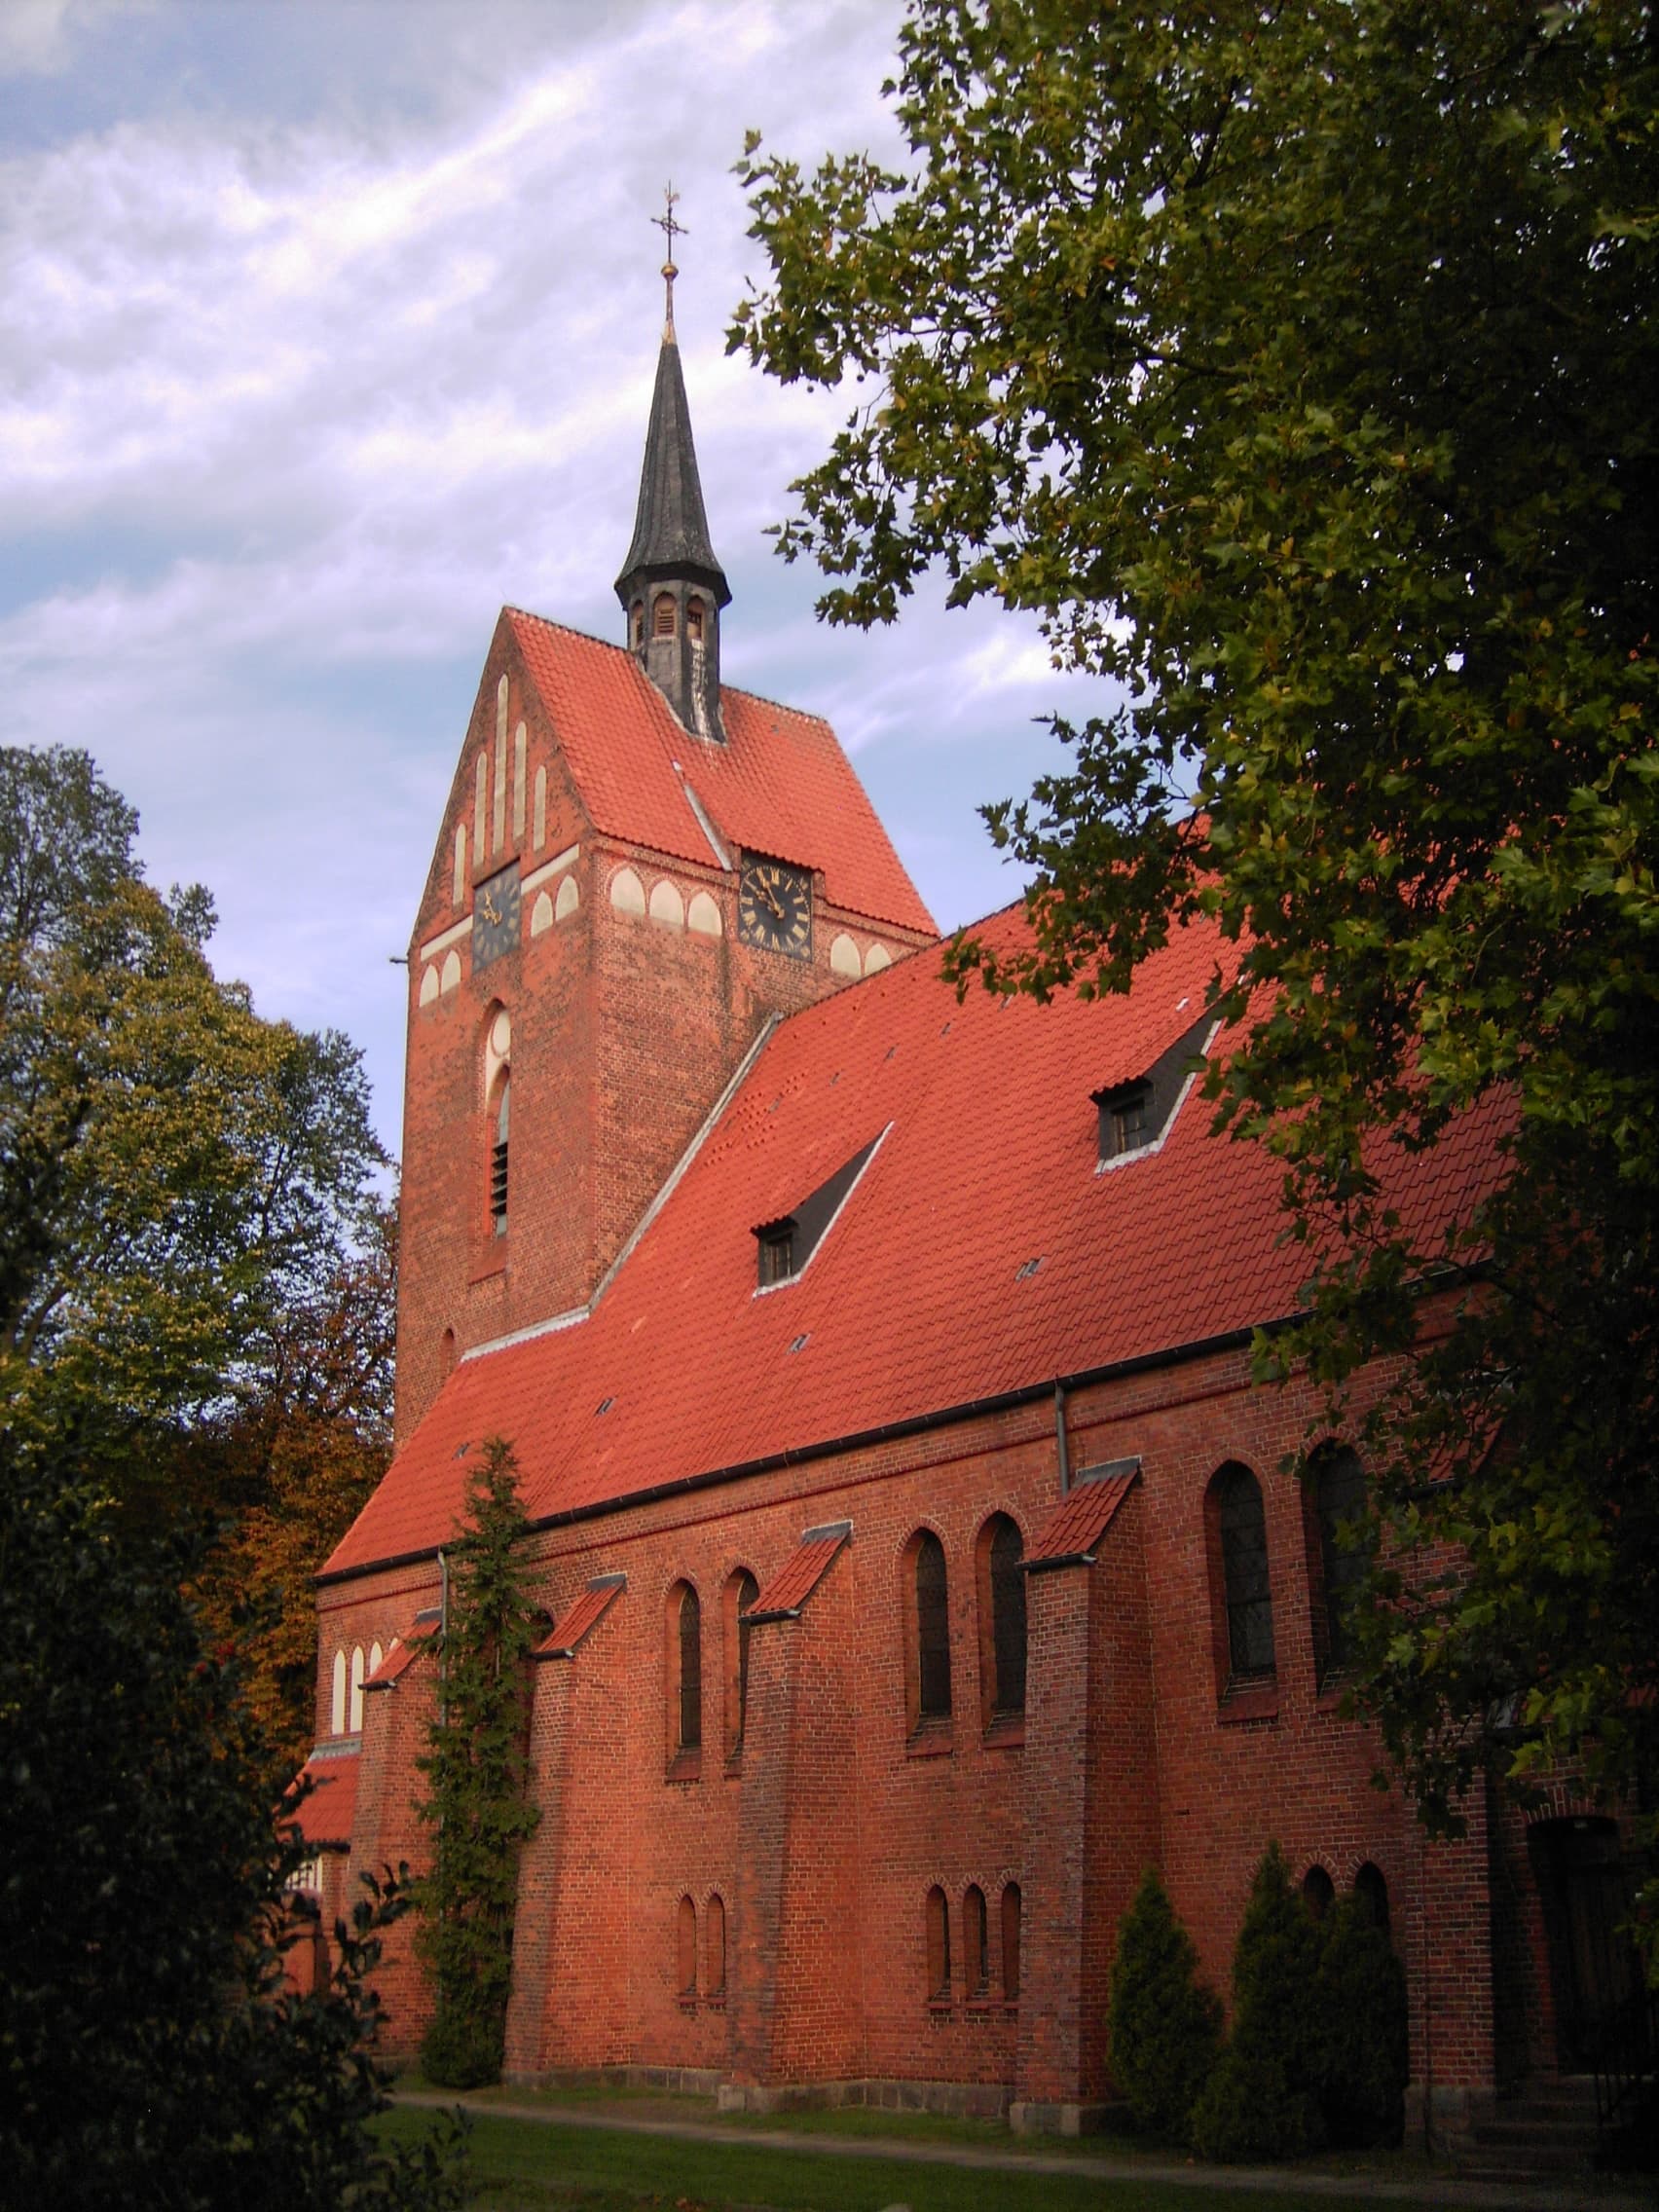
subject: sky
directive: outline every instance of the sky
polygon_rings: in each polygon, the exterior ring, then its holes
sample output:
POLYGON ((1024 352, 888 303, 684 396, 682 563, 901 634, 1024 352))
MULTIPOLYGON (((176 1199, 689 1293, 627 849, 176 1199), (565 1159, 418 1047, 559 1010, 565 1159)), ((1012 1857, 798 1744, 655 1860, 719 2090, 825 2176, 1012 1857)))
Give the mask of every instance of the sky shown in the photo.
POLYGON ((901 8, 879 0, 0 0, 0 743, 84 746, 141 814, 140 852, 151 881, 206 883, 221 916, 211 954, 267 1016, 344 1030, 363 1051, 382 1139, 399 1146, 407 940, 498 608, 508 602, 621 643, 613 579, 630 536, 662 311, 662 188, 681 191, 676 316, 713 538, 734 594, 721 627, 725 680, 830 718, 941 929, 999 907, 1021 888, 976 815, 1065 757, 1038 718, 1096 707, 1080 678, 1056 676, 1035 624, 992 608, 945 610, 940 590, 919 594, 893 630, 860 636, 815 620, 816 572, 778 560, 765 534, 850 407, 849 396, 786 389, 723 350, 732 308, 766 273, 732 168, 749 129, 809 166, 830 149, 903 158, 882 81, 893 68, 901 8))

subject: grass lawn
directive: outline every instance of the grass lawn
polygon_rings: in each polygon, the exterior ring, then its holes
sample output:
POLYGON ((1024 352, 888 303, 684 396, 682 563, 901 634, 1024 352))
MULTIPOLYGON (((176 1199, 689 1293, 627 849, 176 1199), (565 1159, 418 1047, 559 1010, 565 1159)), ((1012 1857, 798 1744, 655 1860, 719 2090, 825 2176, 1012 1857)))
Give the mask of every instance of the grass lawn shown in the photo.
MULTIPOLYGON (((877 2212, 901 2204, 915 2212, 1214 2212, 1247 2206, 1261 2212, 1350 2212, 1374 2199, 1295 2191, 1231 2190, 1048 2171, 1020 2173, 781 2148, 745 2139, 746 2130, 734 2129, 730 2142, 692 2141, 523 2120, 488 2113, 475 2116, 472 2134, 473 2204, 490 2212, 624 2212, 643 2203, 680 2212, 766 2206, 776 2212, 877 2212)), ((430 2123, 430 2113, 403 2107, 381 2122, 388 2137, 416 2140, 430 2123)), ((989 2142, 973 2123, 930 2123, 930 2132, 942 2151, 972 2140, 989 2142)), ((888 2120, 888 2137, 912 2134, 897 2115, 864 2113, 834 2116, 869 2124, 888 2120)), ((1014 2148, 1003 2130, 997 2148, 1014 2148)))

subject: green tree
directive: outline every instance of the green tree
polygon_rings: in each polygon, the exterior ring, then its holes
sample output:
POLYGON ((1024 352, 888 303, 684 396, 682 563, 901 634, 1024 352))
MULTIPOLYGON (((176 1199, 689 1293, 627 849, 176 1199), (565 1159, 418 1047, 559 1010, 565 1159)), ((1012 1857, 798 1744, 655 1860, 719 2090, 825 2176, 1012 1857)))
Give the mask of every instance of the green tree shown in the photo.
POLYGON ((1323 2023, 1316 1993, 1322 1945, 1318 1926, 1292 1886, 1279 1845, 1271 1843, 1256 1870, 1233 1963, 1233 2013, 1227 2046, 1192 2110, 1193 2146, 1206 2158, 1235 2161, 1295 2156, 1318 2147, 1325 2137, 1319 2090, 1323 2072, 1323 2023))
POLYGON ((287 1885, 307 1852, 292 1828, 279 1829, 228 1672, 204 1652, 181 1586, 191 1564, 185 1551, 113 1508, 103 1481, 0 1434, 0 1558, 5 1569, 8 1622, 0 1647, 0 1805, 7 1844, 0 1879, 0 2156, 9 2202, 73 2207, 158 2206, 172 2212, 336 2212, 346 2203, 391 2212, 434 2212, 461 2201, 455 2161, 437 2138, 416 2153, 383 2151, 369 2123, 388 2100, 374 2050, 380 2006, 367 1986, 383 1929, 407 1901, 395 1890, 335 1930, 337 1964, 329 1985, 304 1997, 282 1989, 282 1954, 305 1927, 287 1885))
POLYGON ((1637 1803, 1659 1795, 1659 1503, 1650 1445, 1659 1382, 1659 993, 1653 613, 1659 573, 1658 49, 1647 0, 1321 0, 1099 9, 1086 0, 911 0, 895 91, 910 160, 901 172, 853 155, 807 173, 752 143, 740 168, 772 279, 739 309, 731 340, 784 380, 860 381, 859 402, 782 530, 782 550, 822 564, 830 620, 888 621, 923 575, 1039 615, 1061 661, 1101 678, 1102 708, 1029 799, 989 808, 992 834, 1031 870, 1029 950, 1001 959, 968 940, 950 964, 1002 989, 1124 989, 1140 958, 1193 917, 1212 916, 1235 950, 1213 1002, 1237 1026, 1209 1082, 1221 1124, 1274 1149, 1309 1264, 1309 1325, 1261 1348, 1264 1374, 1303 1361, 1338 1397, 1362 1362, 1419 1345, 1423 1282, 1466 1288, 1454 1330, 1369 1424, 1382 1544, 1361 1635, 1362 1695, 1431 1822, 1452 1826, 1481 1766, 1524 1792, 1558 1761, 1637 1803), (1448 1230, 1388 1203, 1383 1172, 1404 1154, 1438 1154, 1440 1191, 1462 1189, 1497 1147, 1485 1196, 1448 1230))
POLYGON ((1319 2022, 1318 2069, 1321 2106, 1331 2141, 1344 2146, 1398 2141, 1403 2131, 1405 2091, 1409 2073, 1408 2003, 1404 1970, 1367 1898, 1353 1892, 1334 1904, 1321 1925, 1315 1997, 1319 2022))
POLYGON ((68 1447, 82 1463, 97 1456, 131 1505, 168 1518, 177 1510, 177 1467, 166 1441, 262 1393, 279 1363, 290 1318, 333 1280, 354 1247, 384 1158, 367 1121, 367 1090, 356 1051, 337 1033, 306 1034, 257 1017, 242 985, 218 981, 203 953, 213 909, 200 886, 161 899, 143 881, 132 848, 137 819, 82 752, 0 753, 0 1405, 20 1432, 68 1447))
POLYGON ((461 2089, 499 2080, 510 1980, 519 1854, 539 1821, 528 1793, 530 1661, 538 1616, 530 1597, 522 1540, 526 1530, 511 1446, 498 1436, 485 1441, 467 1476, 465 1526, 453 1552, 448 1616, 440 1652, 439 1708, 430 1728, 428 1751, 419 1761, 429 1790, 419 1810, 434 1831, 432 1869, 422 1886, 418 1950, 432 1979, 435 2011, 423 2046, 423 2069, 432 2081, 461 2089))
POLYGON ((1141 2129, 1175 2143, 1188 2141, 1194 2104, 1215 2063, 1221 2041, 1221 2007, 1214 1993, 1197 1981, 1197 1955, 1188 1933, 1176 1917, 1157 1869, 1149 1867, 1119 1932, 1109 1996, 1110 2067, 1112 2079, 1141 2129))

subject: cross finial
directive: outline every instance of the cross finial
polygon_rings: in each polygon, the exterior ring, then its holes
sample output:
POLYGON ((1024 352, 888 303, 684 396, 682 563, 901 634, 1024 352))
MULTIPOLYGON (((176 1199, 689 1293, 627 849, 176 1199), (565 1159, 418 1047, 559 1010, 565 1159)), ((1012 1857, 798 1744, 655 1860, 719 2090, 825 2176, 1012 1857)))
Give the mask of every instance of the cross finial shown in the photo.
POLYGON ((677 236, 689 234, 676 219, 675 208, 680 197, 671 182, 665 187, 665 211, 663 215, 650 218, 664 233, 667 240, 668 256, 662 269, 666 291, 665 323, 665 339, 674 336, 673 288, 678 272, 674 259, 674 241, 677 236))

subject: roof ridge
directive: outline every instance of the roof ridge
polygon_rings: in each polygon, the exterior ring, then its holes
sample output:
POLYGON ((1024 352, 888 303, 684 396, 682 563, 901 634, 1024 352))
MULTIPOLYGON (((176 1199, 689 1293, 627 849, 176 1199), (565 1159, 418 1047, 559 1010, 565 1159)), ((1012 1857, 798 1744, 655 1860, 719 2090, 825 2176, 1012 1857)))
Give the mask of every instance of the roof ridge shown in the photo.
MULTIPOLYGON (((580 629, 511 602, 503 603, 502 612, 535 622, 544 628, 597 646, 627 661, 631 667, 638 667, 637 659, 627 645, 580 629)), ((807 721, 816 722, 834 733, 827 715, 790 703, 746 687, 722 682, 720 694, 741 697, 807 721)))

